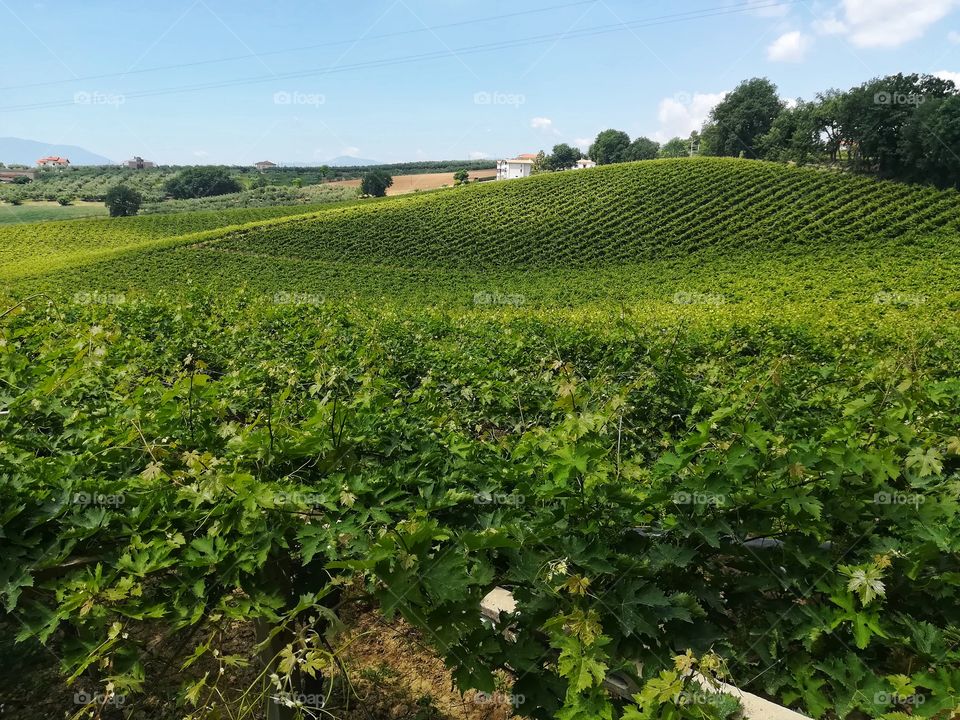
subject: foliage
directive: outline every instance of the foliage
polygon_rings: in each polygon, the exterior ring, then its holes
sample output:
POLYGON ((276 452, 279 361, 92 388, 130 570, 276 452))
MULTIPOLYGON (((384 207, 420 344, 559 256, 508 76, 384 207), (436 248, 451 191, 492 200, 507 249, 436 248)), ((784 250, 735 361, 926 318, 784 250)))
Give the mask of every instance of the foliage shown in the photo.
POLYGON ((458 170, 454 175, 454 180, 456 185, 465 185, 469 183, 470 178, 469 171, 465 170, 458 170))
POLYGON ((64 207, 72 205, 72 198, 66 196, 62 196, 57 198, 57 202, 60 206, 64 207))
POLYGON ((690 142, 679 137, 674 137, 665 143, 660 149, 658 155, 662 158, 677 158, 688 157, 690 154, 690 142))
POLYGON ((777 94, 777 87, 766 79, 755 78, 743 82, 720 102, 711 112, 710 118, 703 131, 710 155, 755 158, 760 157, 759 140, 770 130, 771 126, 783 109, 783 104, 777 94))
POLYGON ((68 674, 136 696, 163 662, 183 668, 183 710, 210 717, 216 681, 195 670, 237 620, 279 627, 278 683, 287 688, 295 665, 323 673, 333 660, 327 648, 290 639, 332 637, 345 604, 375 602, 386 617, 403 616, 444 656, 459 685, 492 692, 495 668, 510 668, 523 715, 568 718, 724 718, 735 709, 689 675, 720 676, 820 717, 950 717, 958 705, 960 609, 960 385, 955 372, 960 343, 956 194, 803 168, 725 158, 654 161, 323 209, 289 218, 258 219, 255 210, 100 220, 0 230, 0 269, 19 284, 0 324, 0 457, 0 594, 26 642, 55 644, 68 674), (493 629, 476 612, 480 599, 496 585, 512 589, 520 609, 493 629), (639 689, 632 702, 612 701, 601 684, 609 672, 629 678, 639 689), (155 658, 149 640, 159 633, 178 639, 176 658, 155 658), (91 252, 122 251, 97 262, 91 252))
POLYGON ((621 131, 611 129, 600 132, 589 150, 589 157, 600 165, 614 164, 627 161, 627 152, 630 145, 630 139, 628 135, 621 131))
POLYGON ((105 204, 109 211, 111 217, 127 217, 136 215, 140 208, 143 198, 137 191, 124 185, 118 185, 107 192, 105 199, 105 204))
POLYGON ((582 155, 579 149, 572 147, 565 143, 561 143, 554 146, 550 155, 547 159, 547 166, 549 170, 554 171, 566 170, 574 167, 577 161, 581 159, 582 155))
POLYGON ((212 167, 194 167, 182 171, 168 181, 164 186, 167 193, 175 199, 203 198, 240 192, 244 188, 235 178, 231 176, 226 168, 212 167))
POLYGON ((360 188, 362 194, 374 197, 384 197, 388 188, 393 185, 393 178, 385 172, 380 170, 374 170, 365 174, 362 178, 360 188))
POLYGON ((650 160, 657 158, 660 150, 660 144, 646 137, 639 137, 634 140, 627 149, 625 153, 625 160, 630 161, 650 160))

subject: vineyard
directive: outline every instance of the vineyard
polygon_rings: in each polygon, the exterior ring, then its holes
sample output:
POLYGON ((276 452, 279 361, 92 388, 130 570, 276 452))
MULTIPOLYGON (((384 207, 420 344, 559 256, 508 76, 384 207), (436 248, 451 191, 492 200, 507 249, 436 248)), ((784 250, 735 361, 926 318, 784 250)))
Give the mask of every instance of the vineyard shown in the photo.
POLYGON ((356 608, 372 609, 388 625, 402 617, 445 662, 460 690, 501 697, 521 717, 728 720, 738 711, 710 689, 716 677, 818 718, 950 719, 960 713, 960 314, 960 208, 956 193, 753 161, 705 159, 652 161, 321 208, 275 208, 0 228, 0 277, 8 296, 0 308, 0 594, 18 653, 53 652, 72 687, 88 689, 95 717, 137 717, 261 717, 265 701, 287 717, 341 716, 336 697, 363 704, 346 665, 346 622, 356 608), (477 608, 495 586, 511 590, 518 609, 492 625, 477 608), (175 667, 179 685, 165 696, 156 679, 175 667), (609 677, 631 688, 627 698, 609 693, 609 677), (242 631, 257 638, 238 651, 232 639, 242 631), (250 677, 242 689, 227 681, 242 668, 250 677))

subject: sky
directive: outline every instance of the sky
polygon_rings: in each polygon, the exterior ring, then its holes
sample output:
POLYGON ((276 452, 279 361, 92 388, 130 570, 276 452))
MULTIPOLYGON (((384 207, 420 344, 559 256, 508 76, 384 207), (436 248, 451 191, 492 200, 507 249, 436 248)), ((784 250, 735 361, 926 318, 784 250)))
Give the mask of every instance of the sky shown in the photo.
POLYGON ((0 0, 4 45, 0 66, 0 135, 77 145, 120 162, 137 155, 161 164, 250 164, 259 161, 319 163, 344 154, 384 162, 510 157, 566 143, 586 148, 599 131, 610 127, 663 141, 699 128, 713 106, 745 78, 769 77, 785 99, 808 98, 827 88, 849 88, 877 76, 902 72, 932 73, 960 80, 960 0, 484 0, 161 0, 0 0))

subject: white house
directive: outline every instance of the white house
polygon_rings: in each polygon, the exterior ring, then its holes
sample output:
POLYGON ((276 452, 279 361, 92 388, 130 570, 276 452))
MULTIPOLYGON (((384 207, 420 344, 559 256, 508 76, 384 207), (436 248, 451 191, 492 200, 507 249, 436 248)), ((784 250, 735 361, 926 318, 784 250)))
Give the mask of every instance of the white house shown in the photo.
POLYGON ((497 180, 503 180, 523 178, 531 176, 534 162, 537 156, 536 154, 522 154, 515 158, 503 160, 499 160, 497 164, 497 180))
POLYGON ((595 161, 585 158, 584 158, 577 161, 574 167, 576 169, 586 169, 596 167, 597 163, 595 161))

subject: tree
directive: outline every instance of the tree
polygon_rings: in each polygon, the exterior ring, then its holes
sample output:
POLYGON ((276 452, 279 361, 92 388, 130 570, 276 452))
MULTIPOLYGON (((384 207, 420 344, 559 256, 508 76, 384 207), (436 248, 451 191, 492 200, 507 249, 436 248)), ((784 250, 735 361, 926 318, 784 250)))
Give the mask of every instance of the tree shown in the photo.
POLYGON ((225 168, 209 167, 195 167, 184 170, 168 181, 165 185, 165 191, 175 199, 184 199, 209 197, 239 192, 243 189, 239 181, 230 175, 225 168))
POLYGON ((777 161, 792 162, 802 165, 823 156, 826 150, 822 128, 822 120, 818 103, 807 103, 800 100, 795 107, 786 109, 778 116, 768 132, 758 140, 757 146, 760 154, 764 159, 777 161))
POLYGON ((626 153, 630 145, 630 138, 625 132, 611 129, 600 132, 589 150, 589 156, 599 165, 603 165, 624 162, 626 153))
POLYGON ((364 195, 368 195, 374 197, 384 197, 388 188, 393 185, 393 178, 388 174, 381 170, 374 170, 364 174, 361 183, 361 191, 364 195))
POLYGON ((32 182, 32 178, 25 176, 21 175, 13 178, 12 184, 21 185, 26 185, 32 182))
POLYGON ((72 203, 72 199, 68 196, 61 195, 57 197, 57 203, 61 206, 70 206, 72 203))
POLYGON ((109 211, 110 217, 124 217, 136 215, 140 208, 143 199, 140 193, 129 187, 121 184, 114 186, 108 190, 105 196, 105 204, 109 211))
POLYGON ((710 155, 755 158, 760 156, 758 140, 767 133, 784 108, 783 102, 778 98, 776 86, 765 78, 755 78, 743 82, 712 110, 709 121, 703 130, 706 150, 710 155))
POLYGON ((469 171, 462 169, 454 174, 455 185, 465 185, 469 183, 469 171))
POLYGON ((582 156, 581 150, 564 143, 562 143, 554 146, 551 154, 547 159, 547 166, 549 170, 556 171, 571 169, 582 156))
POLYGON ((875 172, 884 177, 901 178, 913 174, 914 169, 905 164, 901 150, 902 134, 920 107, 935 100, 955 95, 957 90, 951 81, 927 75, 907 75, 900 74, 871 80, 843 94, 836 105, 837 121, 850 152, 849 160, 855 170, 875 172))
POLYGON ((903 129, 899 146, 900 164, 904 169, 903 178, 912 181, 927 182, 942 188, 960 188, 960 115, 960 96, 955 95, 947 98, 934 98, 923 103, 916 111, 903 129))
POLYGON ((540 174, 548 171, 549 169, 547 157, 544 151, 542 150, 538 152, 531 169, 531 174, 534 175, 540 174))
POLYGON ((655 159, 658 155, 660 148, 660 144, 646 137, 639 137, 632 142, 624 153, 624 159, 627 161, 635 161, 655 159))
POLYGON ((690 142, 678 137, 674 137, 661 147, 658 154, 662 158, 677 158, 688 157, 690 154, 690 142))

